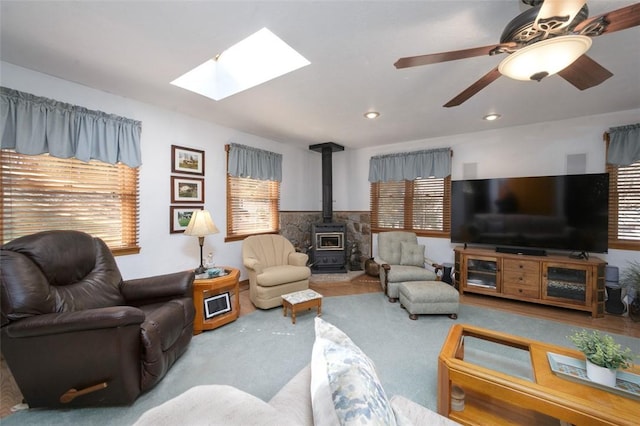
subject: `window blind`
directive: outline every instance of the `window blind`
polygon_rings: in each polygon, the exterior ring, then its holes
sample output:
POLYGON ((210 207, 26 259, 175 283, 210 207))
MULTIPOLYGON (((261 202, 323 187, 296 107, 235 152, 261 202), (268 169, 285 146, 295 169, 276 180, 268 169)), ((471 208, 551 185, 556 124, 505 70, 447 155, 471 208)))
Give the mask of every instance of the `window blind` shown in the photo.
POLYGON ((377 229, 405 229, 405 196, 407 188, 406 181, 391 181, 387 182, 377 182, 371 184, 371 214, 372 228, 377 229))
POLYGON ((430 178, 428 179, 417 179, 412 182, 412 197, 411 201, 412 207, 412 229, 432 231, 449 231, 450 216, 449 212, 450 200, 450 183, 447 185, 448 178, 430 178))
POLYGON ((2 241, 6 242, 22 236, 45 230, 79 230, 103 239, 115 254, 127 254, 139 252, 138 234, 139 230, 138 215, 139 204, 138 195, 138 169, 121 164, 112 165, 95 160, 85 162, 75 159, 63 159, 44 154, 35 156, 19 154, 12 150, 0 150, 2 213, 2 241))
POLYGON ((628 166, 618 166, 607 164, 607 170, 609 174, 609 248, 640 250, 640 160, 628 166))
POLYGON ((241 239, 249 235, 277 232, 279 227, 279 215, 280 185, 278 181, 253 179, 249 178, 235 177, 227 174, 227 241, 241 239))
POLYGON ((435 178, 431 177, 412 180, 381 182, 375 182, 371 184, 371 204, 372 226, 373 231, 398 230, 412 231, 421 236, 447 236, 450 231, 450 177, 442 178, 435 178))

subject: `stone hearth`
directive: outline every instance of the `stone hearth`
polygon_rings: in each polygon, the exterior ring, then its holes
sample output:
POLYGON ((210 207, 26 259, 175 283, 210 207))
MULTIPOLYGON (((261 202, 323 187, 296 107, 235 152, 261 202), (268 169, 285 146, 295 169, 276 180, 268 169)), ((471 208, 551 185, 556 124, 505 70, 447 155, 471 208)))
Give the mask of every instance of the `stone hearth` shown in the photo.
MULTIPOLYGON (((322 212, 294 211, 280 211, 280 224, 281 234, 291 241, 298 250, 310 254, 312 225, 322 221, 322 212)), ((366 211, 359 212, 349 211, 333 211, 333 221, 337 223, 344 223, 346 228, 347 257, 349 258, 354 243, 357 243, 359 249, 362 254, 362 262, 371 256, 371 239, 370 212, 366 211)))

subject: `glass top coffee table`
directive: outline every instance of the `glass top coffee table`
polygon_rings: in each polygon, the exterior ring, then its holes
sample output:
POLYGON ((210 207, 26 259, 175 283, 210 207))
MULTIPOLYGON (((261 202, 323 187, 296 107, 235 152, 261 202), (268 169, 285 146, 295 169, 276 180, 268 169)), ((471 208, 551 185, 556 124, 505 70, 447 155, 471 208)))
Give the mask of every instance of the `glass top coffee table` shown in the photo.
POLYGON ((315 307, 317 308, 317 316, 321 316, 322 295, 311 289, 304 290, 282 295, 283 313, 286 318, 287 314, 287 310, 291 310, 292 318, 292 323, 296 324, 296 314, 297 312, 315 307))
MULTIPOLYGON (((637 425, 640 418, 640 400, 562 377, 551 370, 548 353, 584 360, 584 356, 579 351, 465 324, 457 324, 452 326, 441 350, 438 361, 438 413, 463 424, 486 425, 555 425, 565 424, 584 425, 602 424, 615 425, 637 425), (496 346, 496 354, 506 347, 508 351, 521 352, 530 371, 514 372, 505 371, 510 366, 498 365, 491 367, 491 355, 486 362, 477 362, 469 346, 477 341, 486 347, 496 346), (454 407, 460 409, 457 392, 460 388, 464 393, 464 404, 459 412, 452 409, 452 390, 454 390, 454 407)), ((637 366, 628 371, 634 374, 640 373, 637 366)))

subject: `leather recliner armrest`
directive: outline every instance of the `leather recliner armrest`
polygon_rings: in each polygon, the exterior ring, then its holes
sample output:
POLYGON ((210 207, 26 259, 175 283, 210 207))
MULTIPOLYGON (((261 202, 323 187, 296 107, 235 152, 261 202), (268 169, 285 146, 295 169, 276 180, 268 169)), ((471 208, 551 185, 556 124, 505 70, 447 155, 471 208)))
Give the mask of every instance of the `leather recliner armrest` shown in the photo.
POLYGON ((8 337, 15 338, 31 337, 100 329, 110 329, 135 324, 141 324, 145 319, 145 315, 139 308, 124 306, 111 307, 83 310, 84 311, 54 313, 37 315, 19 320, 3 328, 8 337))
POLYGON ((193 271, 184 271, 175 273, 150 277, 123 281, 120 288, 122 294, 127 301, 140 301, 165 298, 170 297, 192 297, 192 287, 195 274, 193 271))

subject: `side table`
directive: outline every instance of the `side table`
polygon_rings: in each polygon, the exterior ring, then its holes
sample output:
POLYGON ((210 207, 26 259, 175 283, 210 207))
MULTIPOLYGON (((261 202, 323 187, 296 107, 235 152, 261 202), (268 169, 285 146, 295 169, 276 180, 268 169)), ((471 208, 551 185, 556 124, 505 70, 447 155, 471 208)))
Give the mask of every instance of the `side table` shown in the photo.
POLYGON ((239 290, 239 278, 240 274, 239 269, 228 267, 220 267, 225 271, 225 275, 217 277, 204 279, 195 279, 193 285, 193 299, 195 310, 195 317, 193 326, 194 330, 193 335, 199 334, 204 330, 211 330, 236 320, 239 316, 240 311, 239 290))

